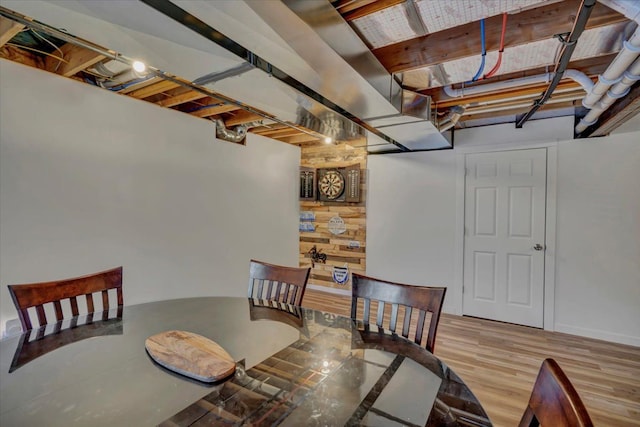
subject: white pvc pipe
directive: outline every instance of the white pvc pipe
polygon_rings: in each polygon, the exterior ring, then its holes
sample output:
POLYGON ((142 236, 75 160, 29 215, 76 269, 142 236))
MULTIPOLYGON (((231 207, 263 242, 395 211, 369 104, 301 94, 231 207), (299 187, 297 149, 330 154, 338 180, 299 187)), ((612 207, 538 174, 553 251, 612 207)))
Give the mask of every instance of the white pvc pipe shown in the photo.
POLYGON ((575 128, 575 133, 580 134, 590 126, 596 123, 601 114, 613 104, 616 100, 626 96, 632 85, 640 79, 640 2, 636 1, 612 0, 599 0, 602 4, 620 13, 639 24, 634 33, 623 45, 622 49, 608 67, 603 74, 599 76, 598 81, 593 88, 582 101, 583 106, 590 108, 589 112, 583 117, 575 128))
POLYGON ((606 93, 579 122, 575 129, 576 133, 579 134, 585 130, 590 126, 596 123, 601 114, 613 104, 617 100, 627 95, 630 89, 640 78, 640 57, 638 57, 628 70, 623 73, 619 82, 614 85, 606 93))
POLYGON ((471 87, 464 87, 459 89, 455 89, 451 86, 445 86, 443 89, 447 96, 454 98, 486 93, 503 89, 506 89, 521 86, 530 85, 548 82, 550 81, 550 74, 548 73, 543 74, 505 81, 501 81, 484 85, 480 85, 471 87))
MULTIPOLYGON (((552 74, 548 73, 543 74, 505 81, 501 81, 484 85, 480 85, 471 87, 455 89, 450 86, 445 86, 443 89, 446 95, 453 98, 480 94, 517 87, 542 83, 548 83, 552 74)), ((586 92, 591 91, 594 85, 590 78, 580 71, 571 69, 566 69, 562 78, 568 78, 580 84, 586 92)))
POLYGON ((603 74, 599 76, 598 81, 583 100, 583 105, 588 108, 592 108, 606 92, 609 88, 620 81, 624 72, 635 60, 640 54, 640 25, 629 40, 624 42, 623 48, 616 57, 610 64, 603 74))

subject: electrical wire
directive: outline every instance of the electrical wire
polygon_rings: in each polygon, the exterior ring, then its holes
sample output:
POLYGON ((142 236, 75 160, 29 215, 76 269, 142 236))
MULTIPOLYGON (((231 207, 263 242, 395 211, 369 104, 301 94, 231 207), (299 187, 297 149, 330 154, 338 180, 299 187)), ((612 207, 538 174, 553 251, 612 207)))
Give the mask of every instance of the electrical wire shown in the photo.
POLYGON ((474 76, 471 81, 466 83, 472 83, 477 81, 480 77, 484 71, 486 54, 485 37, 485 20, 481 19, 480 23, 481 31, 481 42, 482 50, 481 63, 479 68, 477 72, 474 76))
MULTIPOLYGON (((41 35, 36 31, 32 29, 31 28, 31 32, 36 36, 42 40, 49 44, 57 50, 60 54, 61 58, 65 59, 64 58, 64 52, 55 44, 41 35)), ((59 61, 54 70, 54 72, 57 72, 59 67, 62 62, 60 61, 59 61)), ((68 63, 68 61, 65 62, 68 63)))
POLYGON ((587 22, 596 3, 596 0, 582 0, 571 32, 567 38, 563 37, 558 37, 562 45, 562 52, 558 61, 556 62, 554 70, 554 77, 540 99, 536 100, 530 110, 516 122, 516 128, 521 128, 549 98, 559 83, 567 67, 577 43, 578 39, 584 30, 587 22))
POLYGON ((70 62, 66 60, 50 53, 37 49, 13 43, 8 42, 4 45, 12 46, 17 48, 24 49, 36 52, 53 58, 57 60, 68 64, 70 62))
POLYGON ((498 53, 498 58, 496 63, 494 67, 486 74, 482 78, 484 79, 492 77, 499 69, 501 65, 502 57, 504 50, 504 40, 506 31, 507 17, 508 14, 505 12, 503 15, 502 27, 500 43, 500 47, 498 53))
POLYGON ((126 89, 127 88, 136 84, 138 84, 148 80, 152 78, 154 76, 150 76, 146 77, 129 81, 129 82, 108 88, 107 89, 115 92, 126 89))

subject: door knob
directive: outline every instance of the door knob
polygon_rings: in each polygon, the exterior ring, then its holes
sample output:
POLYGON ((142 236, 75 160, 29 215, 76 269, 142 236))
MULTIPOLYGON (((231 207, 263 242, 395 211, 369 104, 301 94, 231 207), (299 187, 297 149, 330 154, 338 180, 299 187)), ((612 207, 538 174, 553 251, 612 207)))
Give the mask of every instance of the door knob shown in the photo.
POLYGON ((537 251, 539 251, 543 250, 543 246, 540 244, 535 244, 533 248, 534 249, 537 251))

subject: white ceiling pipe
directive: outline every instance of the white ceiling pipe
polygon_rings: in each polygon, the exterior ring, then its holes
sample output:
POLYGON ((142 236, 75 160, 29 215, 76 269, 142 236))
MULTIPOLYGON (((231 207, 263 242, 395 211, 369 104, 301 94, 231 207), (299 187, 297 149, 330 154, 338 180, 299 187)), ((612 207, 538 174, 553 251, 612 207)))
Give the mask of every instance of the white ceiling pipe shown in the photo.
POLYGON ((640 57, 638 57, 628 70, 624 72, 620 81, 614 85, 606 93, 580 121, 575 129, 576 133, 580 134, 590 126, 596 123, 601 114, 613 104, 617 100, 627 95, 630 89, 640 78, 640 57))
POLYGON ((623 74, 626 70, 640 54, 640 25, 629 40, 624 42, 623 48, 616 57, 610 64, 603 74, 598 77, 598 81, 584 99, 583 104, 586 108, 592 108, 608 90, 612 86, 620 81, 623 74))
MULTIPOLYGON (((609 88, 620 81, 624 72, 635 60, 640 54, 640 26, 639 24, 632 36, 623 44, 623 48, 616 57, 610 64, 603 74, 599 76, 598 81, 584 99, 582 104, 587 108, 593 108, 598 101, 603 97, 609 88)), ((640 24, 640 2, 639 1, 617 0, 599 0, 602 4, 622 14, 626 17, 640 24)))
MULTIPOLYGON (((531 107, 532 103, 530 102, 523 102, 523 103, 501 106, 496 106, 485 108, 468 108, 463 115, 468 116, 479 114, 509 110, 519 108, 524 108, 531 107)), ((581 99, 583 95, 576 95, 559 98, 552 98, 547 101, 544 105, 553 104, 574 101, 581 99)))
MULTIPOLYGON (((455 89, 451 86, 445 86, 443 89, 446 95, 453 98, 480 94, 517 87, 543 83, 548 83, 551 77, 551 73, 545 73, 543 74, 505 81, 501 81, 484 85, 455 89)), ((580 84, 587 93, 593 89, 593 83, 590 78, 580 71, 571 69, 566 69, 563 78, 568 78, 580 84)))

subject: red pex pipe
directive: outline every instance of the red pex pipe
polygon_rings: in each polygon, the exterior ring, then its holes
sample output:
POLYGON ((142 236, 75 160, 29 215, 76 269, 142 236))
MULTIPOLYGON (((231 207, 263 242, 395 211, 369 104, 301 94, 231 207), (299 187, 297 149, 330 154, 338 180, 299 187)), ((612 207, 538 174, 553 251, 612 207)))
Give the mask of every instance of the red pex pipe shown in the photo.
POLYGON ((483 76, 483 80, 484 79, 491 77, 498 71, 501 65, 503 50, 504 52, 504 39, 506 30, 507 18, 507 14, 505 11, 503 14, 503 18, 501 36, 500 44, 499 53, 498 59, 495 65, 488 73, 483 76))

